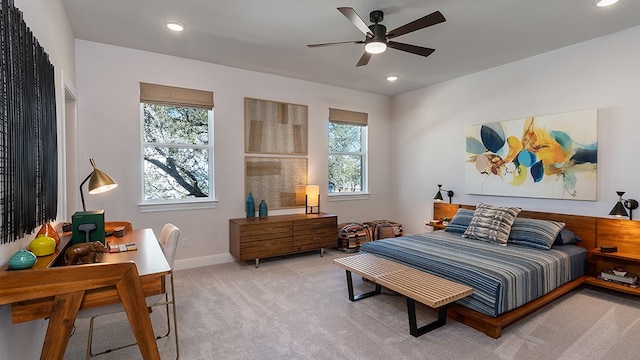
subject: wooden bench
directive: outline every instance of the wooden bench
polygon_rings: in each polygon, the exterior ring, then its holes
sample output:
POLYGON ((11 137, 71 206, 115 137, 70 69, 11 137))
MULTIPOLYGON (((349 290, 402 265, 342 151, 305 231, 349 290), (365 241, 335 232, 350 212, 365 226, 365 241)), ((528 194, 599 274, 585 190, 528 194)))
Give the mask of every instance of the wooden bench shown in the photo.
POLYGON ((381 293, 381 286, 406 296, 407 308, 410 330, 410 334, 417 337, 442 326, 446 323, 448 304, 472 294, 472 288, 421 271, 392 261, 368 254, 362 254, 342 258, 334 259, 335 264, 345 269, 350 300, 355 301, 381 293), (416 317, 415 300, 439 311, 438 319, 428 324, 418 327, 416 317), (359 275, 375 284, 375 290, 365 293, 354 295, 352 273, 359 275))

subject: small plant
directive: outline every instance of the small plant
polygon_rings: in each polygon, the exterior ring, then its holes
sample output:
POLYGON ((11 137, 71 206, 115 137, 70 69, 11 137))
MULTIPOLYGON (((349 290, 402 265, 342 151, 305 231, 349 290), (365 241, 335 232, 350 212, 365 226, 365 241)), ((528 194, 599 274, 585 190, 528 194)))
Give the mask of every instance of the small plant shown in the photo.
POLYGON ((443 222, 450 222, 451 220, 451 218, 449 217, 443 217, 443 222))

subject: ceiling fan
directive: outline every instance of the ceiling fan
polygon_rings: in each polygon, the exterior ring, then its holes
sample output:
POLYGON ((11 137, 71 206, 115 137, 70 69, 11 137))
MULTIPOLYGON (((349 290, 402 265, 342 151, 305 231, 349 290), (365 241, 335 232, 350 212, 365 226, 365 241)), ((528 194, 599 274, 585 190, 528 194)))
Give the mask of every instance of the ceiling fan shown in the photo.
POLYGON ((367 36, 364 41, 347 41, 306 45, 311 48, 351 43, 358 44, 365 44, 365 52, 355 66, 362 66, 368 63, 372 55, 381 53, 385 51, 387 47, 426 57, 435 51, 435 49, 391 41, 389 40, 402 35, 434 25, 446 21, 443 15, 437 11, 399 27, 391 31, 387 32, 385 26, 381 24, 384 16, 383 11, 379 10, 372 11, 370 14, 370 21, 374 23, 368 27, 352 7, 339 7, 338 10, 346 17, 361 31, 367 36))

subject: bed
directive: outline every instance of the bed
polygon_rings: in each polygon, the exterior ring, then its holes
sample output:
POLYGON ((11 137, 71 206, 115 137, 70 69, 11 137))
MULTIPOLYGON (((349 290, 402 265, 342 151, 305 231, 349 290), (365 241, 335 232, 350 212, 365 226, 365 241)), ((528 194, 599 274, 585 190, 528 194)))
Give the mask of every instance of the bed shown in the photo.
POLYGON ((521 211, 514 216, 517 220, 507 228, 508 242, 483 241, 463 236, 475 211, 475 206, 435 203, 434 208, 434 218, 454 217, 448 229, 364 243, 361 248, 362 252, 389 259, 432 274, 473 288, 473 295, 457 301, 450 308, 449 317, 473 327, 495 338, 500 337, 503 328, 578 286, 584 282, 584 274, 590 271, 587 266, 587 251, 595 247, 595 218, 583 216, 521 211), (523 229, 529 230, 524 237, 516 235, 523 229), (560 232, 565 239, 573 237, 572 241, 560 241, 560 232))

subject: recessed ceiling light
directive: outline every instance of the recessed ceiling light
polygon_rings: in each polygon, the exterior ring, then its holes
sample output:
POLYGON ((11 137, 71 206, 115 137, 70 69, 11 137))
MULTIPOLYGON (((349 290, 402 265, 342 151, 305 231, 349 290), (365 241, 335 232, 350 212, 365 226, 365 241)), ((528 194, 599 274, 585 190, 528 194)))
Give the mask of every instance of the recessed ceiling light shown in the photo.
POLYGON ((388 76, 387 76, 386 80, 392 82, 397 80, 398 78, 398 76, 392 75, 388 76))
POLYGON ((166 27, 171 30, 176 32, 180 32, 184 30, 184 25, 178 22, 173 21, 169 21, 165 23, 166 27))
POLYGON ((596 0, 594 3, 595 6, 600 7, 606 7, 614 4, 618 2, 620 0, 596 0))

